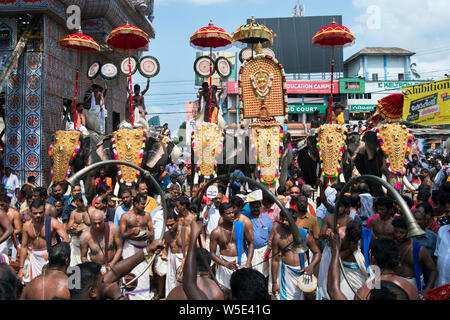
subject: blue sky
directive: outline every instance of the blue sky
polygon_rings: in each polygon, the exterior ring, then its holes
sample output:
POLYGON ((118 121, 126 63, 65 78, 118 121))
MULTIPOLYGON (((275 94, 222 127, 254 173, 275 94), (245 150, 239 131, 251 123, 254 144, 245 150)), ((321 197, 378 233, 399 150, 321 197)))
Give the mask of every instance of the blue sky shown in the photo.
MULTIPOLYGON (((185 102, 195 100, 194 75, 193 66, 196 50, 189 45, 189 37, 201 27, 208 25, 210 19, 218 26, 224 29, 229 33, 233 32, 250 17, 260 18, 291 17, 296 0, 155 0, 154 14, 155 18, 152 24, 157 35, 150 42, 148 54, 155 56, 160 62, 161 69, 159 74, 151 80, 150 89, 146 96, 147 113, 164 112, 185 112, 185 102)), ((342 15, 343 22, 357 37, 354 45, 344 49, 344 59, 367 46, 393 46, 403 48, 418 53, 410 60, 417 63, 417 69, 422 78, 432 77, 435 81, 450 71, 450 45, 448 41, 450 27, 447 23, 450 1, 446 0, 344 0, 340 1, 326 0, 300 0, 305 7, 305 16, 330 15, 342 15)), ((185 119, 185 114, 160 114, 161 123, 168 122, 173 133, 185 119)), ((145 85, 145 79, 137 73, 133 77, 133 82, 145 85)), ((232 47, 229 51, 239 51, 239 49, 232 47)))

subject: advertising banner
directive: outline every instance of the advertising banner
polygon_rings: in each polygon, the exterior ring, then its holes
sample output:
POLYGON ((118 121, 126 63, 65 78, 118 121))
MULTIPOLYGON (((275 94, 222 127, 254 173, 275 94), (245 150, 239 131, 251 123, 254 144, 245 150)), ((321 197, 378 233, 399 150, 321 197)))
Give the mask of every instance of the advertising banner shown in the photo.
POLYGON ((405 95, 403 111, 403 119, 406 121, 423 125, 427 125, 450 124, 450 79, 447 79, 438 81, 429 82, 403 88, 403 94, 405 95))
POLYGON ((370 112, 375 110, 376 105, 349 105, 349 111, 352 112, 370 112))
MULTIPOLYGON (((287 94, 330 94, 331 88, 330 81, 287 81, 286 84, 287 90, 287 94)), ((229 81, 227 84, 228 94, 238 94, 238 81, 229 81)), ((339 94, 339 81, 334 81, 333 86, 333 94, 339 94)))

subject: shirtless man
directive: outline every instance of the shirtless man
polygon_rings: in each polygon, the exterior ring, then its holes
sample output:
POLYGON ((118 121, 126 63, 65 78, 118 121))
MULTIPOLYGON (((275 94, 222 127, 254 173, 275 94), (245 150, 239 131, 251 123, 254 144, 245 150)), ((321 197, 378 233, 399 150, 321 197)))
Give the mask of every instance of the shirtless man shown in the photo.
MULTIPOLYGON (((396 287, 404 290, 405 296, 401 296, 397 295, 397 299, 405 300, 408 298, 411 300, 419 300, 418 291, 407 281, 395 274, 392 269, 397 265, 398 248, 393 240, 382 238, 373 240, 371 264, 380 267, 380 273, 379 278, 375 278, 369 283, 367 283, 357 290, 358 295, 355 295, 354 299, 359 300, 358 294, 364 300, 376 300, 371 296, 374 291, 372 289, 376 288, 376 284, 383 286, 380 281, 393 283, 388 288, 396 287)), ((332 300, 347 300, 347 298, 341 291, 341 286, 340 282, 345 281, 340 277, 339 260, 339 249, 337 245, 334 233, 330 229, 327 235, 332 251, 332 255, 328 277, 328 291, 332 300)), ((395 293, 390 290, 384 290, 383 293, 387 292, 391 294, 400 293, 397 289, 395 293)), ((388 297, 380 297, 385 300, 388 297)))
MULTIPOLYGON (((329 296, 327 292, 327 280, 330 258, 331 260, 331 249, 328 242, 322 252, 321 262, 319 268, 318 283, 323 298, 330 300, 329 296)), ((333 212, 333 213, 325 217, 322 222, 322 226, 319 235, 319 240, 322 241, 327 239, 327 230, 334 230, 335 208, 334 204, 328 203, 324 193, 323 183, 319 179, 320 199, 329 212, 333 212)), ((344 240, 346 225, 354 220, 349 216, 351 204, 351 199, 347 196, 343 196, 337 211, 337 226, 340 238, 344 240)))
POLYGON ((91 224, 89 215, 87 209, 85 208, 81 194, 76 194, 73 198, 72 202, 77 208, 71 212, 70 216, 69 221, 66 227, 66 231, 70 234, 72 240, 70 246, 71 244, 71 262, 70 266, 74 266, 82 262, 81 255, 81 245, 80 236, 84 230, 88 228, 91 224))
POLYGON ((10 222, 13 227, 13 232, 11 235, 11 237, 6 240, 6 250, 5 254, 8 255, 8 251, 11 247, 12 251, 11 260, 16 260, 17 252, 19 250, 18 246, 17 237, 22 231, 22 224, 19 211, 15 207, 11 207, 10 204, 11 199, 5 195, 0 195, 0 209, 6 212, 8 218, 10 222))
POLYGON ((35 200, 30 204, 31 212, 31 220, 24 223, 22 233, 22 239, 19 262, 19 271, 18 276, 21 282, 28 282, 38 276, 42 273, 42 269, 47 262, 48 258, 46 235, 46 221, 49 222, 50 233, 49 238, 50 246, 56 242, 56 235, 58 235, 63 242, 70 242, 70 239, 65 230, 63 225, 53 218, 46 218, 44 214, 44 209, 45 203, 39 200, 35 200), (29 263, 27 268, 25 271, 25 260, 27 257, 29 247, 31 251, 30 252, 29 263))
POLYGON ((251 244, 248 238, 245 237, 243 223, 235 220, 235 208, 229 203, 222 203, 219 207, 219 211, 222 221, 212 232, 210 236, 210 252, 212 260, 218 265, 216 275, 218 282, 229 290, 231 274, 236 270, 243 267, 248 268, 252 267, 250 257, 248 259, 246 253, 244 243, 246 243, 249 247, 251 244), (216 254, 218 245, 220 250, 220 256, 216 254))
POLYGON ((184 279, 191 274, 196 278, 194 280, 198 288, 209 300, 224 300, 224 294, 221 289, 211 278, 209 272, 209 267, 211 260, 209 252, 205 249, 197 248, 197 240, 203 228, 203 224, 201 220, 197 221, 193 220, 190 226, 191 230, 191 236, 188 244, 188 248, 186 258, 186 262, 183 269, 183 285, 173 288, 165 300, 188 300, 185 291, 190 284, 184 279), (203 255, 206 260, 206 266, 203 260, 203 255))
POLYGON ((62 214, 64 207, 64 202, 61 198, 56 199, 53 203, 53 204, 55 208, 55 215, 51 216, 56 219, 60 222, 63 223, 62 218, 62 214))
MULTIPOLYGON (((310 276, 313 274, 314 266, 321 260, 321 254, 314 238, 307 230, 298 228, 303 241, 308 247, 313 254, 310 262, 306 253, 297 254, 291 251, 294 238, 291 232, 288 220, 283 214, 280 218, 280 223, 273 238, 272 247, 273 252, 272 263, 272 292, 274 296, 280 295, 280 300, 304 300, 304 294, 297 286, 298 277, 303 274, 310 276), (284 273, 284 278, 280 275, 284 273)), ((296 211, 289 209, 293 219, 296 220, 298 215, 296 211)))
POLYGON ((178 213, 178 217, 177 219, 179 223, 186 226, 190 226, 193 220, 195 220, 196 216, 196 215, 189 210, 190 206, 190 202, 188 198, 185 196, 181 196, 175 199, 175 204, 176 212, 178 213))
POLYGON ((7 258, 8 254, 8 240, 12 234, 13 234, 14 230, 12 223, 11 223, 7 213, 7 209, 9 212, 9 208, 7 208, 6 201, 7 201, 5 197, 7 197, 6 195, 2 195, 3 201, 1 202, 5 205, 1 206, 0 207, 0 255, 4 254, 7 258))
POLYGON ((407 237, 408 233, 408 228, 406 218, 401 216, 395 218, 392 222, 394 229, 394 239, 398 245, 399 249, 398 264, 393 270, 398 275, 413 285, 419 292, 419 294, 425 297, 428 290, 434 287, 434 284, 437 277, 437 270, 436 265, 425 247, 424 247, 414 240, 407 237), (426 274, 423 269, 428 268, 429 274, 428 281, 424 287, 424 283, 426 279, 422 279, 422 275, 426 274), (417 251, 417 257, 413 252, 417 251), (416 271, 416 265, 418 269, 416 271))
POLYGON ((47 200, 47 192, 46 188, 42 187, 38 187, 33 190, 33 194, 32 201, 37 200, 43 201, 45 204, 45 215, 48 216, 55 216, 56 214, 56 210, 52 204, 46 202, 47 200))
MULTIPOLYGON (((248 239, 248 253, 247 260, 252 261, 254 254, 254 235, 252 222, 250 220, 246 215, 242 214, 243 209, 246 204, 241 198, 237 196, 233 196, 231 199, 231 203, 234 210, 235 217, 235 221, 241 221, 244 225, 244 234, 246 239, 248 239)), ((222 222, 219 218, 219 224, 222 222)))
MULTIPOLYGON (((140 90, 140 86, 137 84, 134 85, 133 106, 134 108, 138 108, 139 110, 140 115, 145 119, 146 112, 145 111, 145 105, 144 96, 149 89, 150 78, 147 78, 147 82, 146 87, 141 93, 140 90)), ((132 96, 132 93, 129 88, 127 88, 128 93, 132 96)))
POLYGON ((168 230, 164 235, 163 242, 165 246, 161 254, 161 259, 168 262, 165 285, 166 297, 172 290, 172 289, 182 284, 182 282, 177 280, 177 273, 182 273, 190 237, 190 227, 184 224, 184 220, 178 220, 178 218, 172 210, 168 213, 166 225, 168 230))
POLYGON ((392 226, 393 214, 393 200, 388 197, 381 197, 376 201, 377 206, 377 210, 380 217, 373 218, 370 224, 369 229, 373 230, 375 238, 384 238, 393 239, 394 233, 394 227, 392 226))
POLYGON ((70 293, 68 287, 68 277, 66 273, 70 263, 70 245, 65 242, 61 242, 50 247, 48 255, 49 258, 48 267, 41 275, 33 279, 23 290, 20 300, 50 300, 56 297, 66 299, 70 299, 70 293))
POLYGON ((84 230, 80 237, 81 245, 81 261, 84 262, 92 261, 102 265, 103 273, 111 269, 120 259, 122 255, 122 239, 118 227, 109 221, 105 222, 105 216, 103 211, 95 209, 90 214, 91 226, 84 230), (109 233, 108 244, 108 248, 106 252, 106 234, 109 233))
MULTIPOLYGON (((120 221, 120 231, 124 240, 123 251, 122 255, 124 259, 134 254, 146 246, 146 241, 152 241, 154 237, 154 231, 151 216, 149 212, 145 212, 146 197, 138 193, 133 199, 133 208, 121 216, 120 221)), ((148 273, 138 279, 137 288, 131 292, 127 292, 131 300, 149 300, 149 280, 148 273)), ((146 268, 147 264, 146 262, 142 262, 133 269, 132 273, 137 276, 146 268)))

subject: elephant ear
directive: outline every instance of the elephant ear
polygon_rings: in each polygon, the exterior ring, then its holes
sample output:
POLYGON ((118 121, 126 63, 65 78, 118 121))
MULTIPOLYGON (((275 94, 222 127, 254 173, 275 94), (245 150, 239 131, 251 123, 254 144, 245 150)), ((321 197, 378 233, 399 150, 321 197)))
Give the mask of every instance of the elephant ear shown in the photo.
POLYGON ((153 168, 163 156, 165 153, 165 151, 161 142, 155 138, 153 137, 148 137, 146 147, 147 145, 147 158, 145 163, 148 168, 153 168))

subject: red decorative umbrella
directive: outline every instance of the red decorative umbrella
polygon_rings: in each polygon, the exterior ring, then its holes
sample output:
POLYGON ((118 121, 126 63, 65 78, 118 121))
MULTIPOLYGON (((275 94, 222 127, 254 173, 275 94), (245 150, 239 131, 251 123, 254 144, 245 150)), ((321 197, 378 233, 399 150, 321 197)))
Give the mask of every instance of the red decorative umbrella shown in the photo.
MULTIPOLYGON (((221 28, 214 26, 211 19, 209 25, 200 29, 196 32, 190 37, 190 42, 191 46, 197 49, 202 50, 206 48, 210 48, 210 57, 212 57, 212 49, 220 50, 225 49, 230 47, 233 41, 232 37, 224 30, 221 28)), ((212 65, 210 65, 210 79, 209 84, 210 88, 209 90, 210 94, 209 105, 209 122, 211 122, 211 106, 212 94, 211 90, 212 82, 212 65)))
POLYGON ((396 122, 401 120, 402 116, 404 101, 404 94, 392 94, 387 96, 382 99, 378 100, 377 109, 377 113, 381 113, 384 119, 388 122, 396 122))
MULTIPOLYGON (((130 64, 130 50, 134 50, 139 49, 147 45, 149 41, 149 35, 139 28, 132 26, 127 24, 127 25, 122 26, 115 29, 106 37, 106 42, 108 46, 121 50, 128 51, 129 67, 129 77, 130 91, 132 91, 131 62, 130 64)), ((132 96, 130 96, 131 117, 132 127, 134 124, 134 118, 133 101, 132 96)))
POLYGON ((355 40, 354 36, 347 27, 341 25, 337 25, 334 17, 332 24, 321 29, 320 29, 312 39, 312 44, 319 46, 332 47, 331 76, 331 86, 330 109, 330 123, 332 123, 332 117, 333 95, 333 85, 334 63, 334 47, 340 47, 349 46, 353 44, 355 40))
POLYGON ((80 51, 89 52, 100 51, 100 47, 96 41, 91 37, 82 33, 81 28, 78 33, 68 34, 64 38, 60 39, 57 43, 64 48, 70 49, 72 50, 76 50, 77 54, 77 58, 76 81, 75 85, 74 106, 74 130, 76 130, 77 114, 76 106, 77 100, 79 65, 79 57, 80 51))

